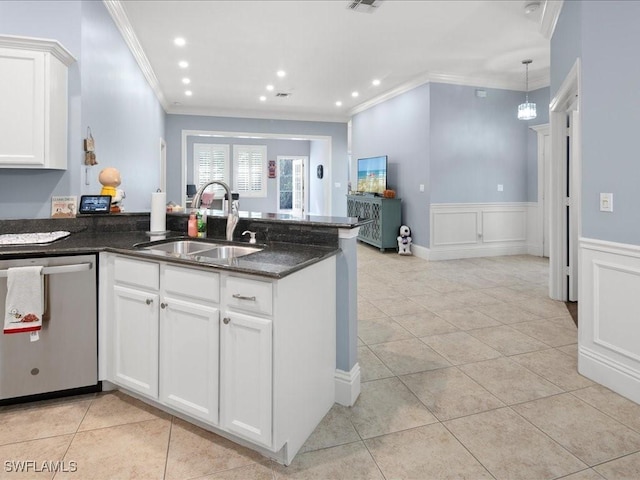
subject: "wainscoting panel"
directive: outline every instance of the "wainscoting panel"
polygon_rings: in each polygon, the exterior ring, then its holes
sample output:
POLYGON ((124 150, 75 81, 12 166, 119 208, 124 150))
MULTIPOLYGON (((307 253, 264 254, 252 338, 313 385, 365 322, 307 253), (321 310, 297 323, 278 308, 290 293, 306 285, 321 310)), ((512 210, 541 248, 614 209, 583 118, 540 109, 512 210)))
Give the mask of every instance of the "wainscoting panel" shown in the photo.
POLYGON ((473 211, 469 212, 461 211, 452 211, 448 212, 433 212, 433 230, 434 234, 432 246, 471 245, 478 243, 478 235, 479 231, 478 222, 478 212, 473 211))
POLYGON ((536 240, 530 240, 528 214, 531 203, 467 204, 431 204, 431 245, 429 253, 429 260, 440 260, 475 257, 517 254, 525 254, 529 252, 529 245, 536 240))
POLYGON ((579 328, 579 369, 580 373, 639 403, 640 399, 640 312, 640 246, 628 245, 583 238, 580 242, 580 254, 579 303, 580 307, 579 328))
POLYGON ((514 209, 510 210, 482 211, 483 239, 484 243, 509 242, 522 242, 526 241, 526 209, 514 209))

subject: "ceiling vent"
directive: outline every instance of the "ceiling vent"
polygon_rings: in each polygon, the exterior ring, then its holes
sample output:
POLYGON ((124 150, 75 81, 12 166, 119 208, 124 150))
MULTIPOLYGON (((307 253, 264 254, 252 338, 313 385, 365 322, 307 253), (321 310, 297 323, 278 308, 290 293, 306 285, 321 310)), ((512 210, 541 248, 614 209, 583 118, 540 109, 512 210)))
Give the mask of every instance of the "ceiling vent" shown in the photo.
POLYGON ((287 98, 291 96, 293 94, 286 92, 277 92, 275 95, 275 97, 280 98, 287 98))
POLYGON ((349 0, 347 6, 349 10, 365 13, 372 13, 379 7, 383 0, 349 0))

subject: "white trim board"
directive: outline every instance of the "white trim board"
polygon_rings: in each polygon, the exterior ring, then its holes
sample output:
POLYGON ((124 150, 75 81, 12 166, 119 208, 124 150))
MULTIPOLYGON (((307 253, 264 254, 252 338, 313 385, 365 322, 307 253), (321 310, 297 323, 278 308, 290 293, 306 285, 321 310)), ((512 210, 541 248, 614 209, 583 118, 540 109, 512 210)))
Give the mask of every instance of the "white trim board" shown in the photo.
POLYGON ((361 387, 361 380, 360 367, 358 363, 356 363, 349 372, 338 369, 335 372, 335 402, 341 405, 350 407, 354 405, 360 393, 361 387))
POLYGON ((430 210, 430 247, 428 254, 430 260, 446 260, 460 258, 524 254, 534 254, 541 251, 541 247, 538 243, 539 235, 537 223, 530 220, 537 217, 537 203, 525 202, 512 202, 510 203, 474 203, 452 204, 432 204, 430 210))
POLYGON ((579 290, 580 303, 579 318, 579 340, 578 369, 581 374, 640 404, 640 344, 636 341, 640 336, 640 323, 636 320, 640 307, 640 298, 637 294, 640 289, 640 246, 623 244, 592 239, 581 238, 579 246, 580 269, 579 290))

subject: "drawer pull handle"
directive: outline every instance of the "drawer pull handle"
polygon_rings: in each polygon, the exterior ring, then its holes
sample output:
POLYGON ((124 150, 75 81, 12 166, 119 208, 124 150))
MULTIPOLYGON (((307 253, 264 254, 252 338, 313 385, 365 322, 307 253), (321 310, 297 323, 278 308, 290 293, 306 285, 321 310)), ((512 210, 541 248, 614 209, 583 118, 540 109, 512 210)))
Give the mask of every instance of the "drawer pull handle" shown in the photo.
POLYGON ((223 319, 223 323, 225 324, 229 324, 231 320, 229 317, 224 317, 223 319))
POLYGON ((162 309, 164 309, 168 307, 168 303, 166 303, 162 302, 160 306, 161 306, 162 309))
POLYGON ((236 299, 254 301, 256 301, 256 297, 254 296, 246 296, 239 294, 233 294, 232 297, 236 299))
POLYGON ((153 302, 153 300, 151 299, 146 299, 145 303, 148 305, 151 305, 153 302))

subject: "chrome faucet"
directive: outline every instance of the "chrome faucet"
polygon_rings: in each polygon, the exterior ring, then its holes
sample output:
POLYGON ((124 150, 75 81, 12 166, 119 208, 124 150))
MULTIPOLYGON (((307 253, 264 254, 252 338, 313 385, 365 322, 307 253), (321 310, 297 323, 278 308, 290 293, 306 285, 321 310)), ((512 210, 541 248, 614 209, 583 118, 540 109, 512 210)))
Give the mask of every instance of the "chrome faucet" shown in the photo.
POLYGON ((226 212, 227 216, 226 237, 227 241, 233 241, 233 234, 239 220, 238 207, 237 203, 233 202, 232 192, 229 186, 224 182, 217 180, 212 180, 199 188, 192 200, 192 209, 199 209, 201 205, 202 197, 204 190, 211 185, 216 184, 221 186, 225 189, 227 198, 227 207, 226 212))

